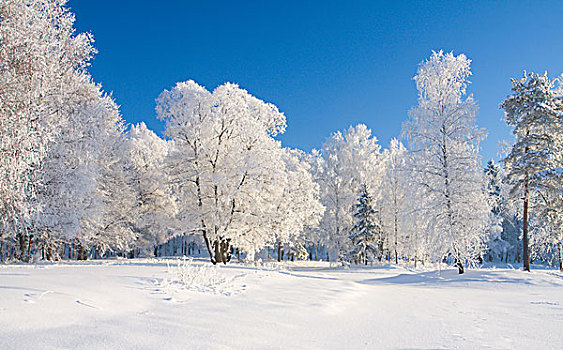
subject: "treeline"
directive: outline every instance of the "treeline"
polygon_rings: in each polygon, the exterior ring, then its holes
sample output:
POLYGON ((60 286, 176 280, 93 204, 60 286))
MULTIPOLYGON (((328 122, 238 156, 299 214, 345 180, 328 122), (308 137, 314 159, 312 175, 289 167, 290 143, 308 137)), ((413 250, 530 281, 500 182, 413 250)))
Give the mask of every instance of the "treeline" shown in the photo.
POLYGON ((91 35, 74 33, 74 18, 61 1, 5 1, 0 6, 0 113, 0 153, 0 257, 4 260, 44 260, 102 258, 112 256, 153 256, 207 252, 212 263, 227 263, 233 256, 253 261, 257 256, 297 259, 325 259, 365 263, 384 260, 417 263, 444 261, 455 265, 461 274, 467 266, 485 261, 520 262, 529 270, 529 260, 561 264, 563 235, 561 228, 561 185, 563 92, 558 79, 552 80, 545 75, 529 74, 513 82, 512 92, 502 104, 508 125, 514 127, 515 140, 501 166, 491 161, 483 170, 478 150, 486 132, 476 126, 477 102, 465 92, 471 71, 468 57, 437 51, 419 65, 415 79, 419 94, 418 105, 411 109, 401 136, 406 145, 395 138, 385 150, 363 123, 329 136, 321 148, 310 153, 284 147, 275 137, 285 131, 286 118, 275 105, 262 101, 234 84, 226 83, 210 91, 192 81, 181 82, 161 93, 156 102, 156 116, 165 123, 165 138, 160 138, 142 123, 126 129, 114 100, 92 81, 87 68, 95 51, 91 35))

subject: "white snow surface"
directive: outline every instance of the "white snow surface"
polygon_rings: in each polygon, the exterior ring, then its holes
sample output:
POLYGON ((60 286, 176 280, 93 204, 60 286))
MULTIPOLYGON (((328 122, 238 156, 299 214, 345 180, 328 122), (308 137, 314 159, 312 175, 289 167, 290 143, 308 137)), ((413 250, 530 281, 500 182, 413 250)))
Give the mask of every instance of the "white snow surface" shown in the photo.
POLYGON ((513 269, 470 269, 462 276, 452 269, 427 271, 391 266, 355 267, 335 267, 323 262, 271 263, 265 267, 236 264, 208 268, 209 262, 202 260, 188 262, 190 281, 201 281, 188 286, 180 282, 176 260, 144 260, 0 266, 0 349, 7 349, 268 349, 393 349, 447 348, 540 349, 559 348, 563 342, 563 275, 555 271, 538 270, 528 273, 513 269), (212 275, 214 281, 207 285, 198 273, 212 275))

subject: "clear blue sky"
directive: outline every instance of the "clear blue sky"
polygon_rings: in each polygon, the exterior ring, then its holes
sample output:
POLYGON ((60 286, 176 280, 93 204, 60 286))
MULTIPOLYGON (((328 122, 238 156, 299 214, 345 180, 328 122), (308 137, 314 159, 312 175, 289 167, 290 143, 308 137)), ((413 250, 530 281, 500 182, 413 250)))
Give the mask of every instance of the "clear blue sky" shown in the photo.
POLYGON ((433 49, 466 54, 472 61, 473 76, 470 90, 481 106, 477 121, 490 134, 482 146, 483 158, 497 158, 498 140, 510 139, 510 132, 501 120, 502 113, 497 106, 510 91, 510 77, 520 77, 523 70, 542 72, 546 70, 554 77, 563 71, 563 1, 466 1, 278 1, 145 1, 71 0, 68 4, 77 17, 76 27, 81 31, 91 31, 95 36, 98 53, 91 68, 94 79, 103 84, 106 91, 112 91, 125 120, 130 123, 142 121, 160 134, 164 126, 155 118, 154 100, 163 89, 172 87, 177 81, 192 79, 211 89, 226 81, 236 82, 255 96, 278 105, 287 116, 288 130, 281 138, 285 145, 305 149, 318 148, 331 132, 362 122, 367 124, 386 148, 391 138, 398 136, 409 109, 416 104, 417 93, 412 78, 419 62, 428 57, 433 49))

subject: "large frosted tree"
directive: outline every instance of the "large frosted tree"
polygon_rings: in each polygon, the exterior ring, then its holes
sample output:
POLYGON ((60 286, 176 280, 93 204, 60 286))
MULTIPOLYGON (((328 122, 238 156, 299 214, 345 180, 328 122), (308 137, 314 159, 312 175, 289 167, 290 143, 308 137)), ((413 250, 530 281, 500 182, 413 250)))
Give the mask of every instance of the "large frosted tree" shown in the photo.
POLYGON ((513 199, 523 198, 523 267, 525 271, 530 271, 529 236, 529 216, 530 199, 535 198, 534 202, 540 215, 544 216, 543 225, 549 223, 549 230, 559 247, 559 255, 562 256, 561 247, 560 223, 562 196, 561 192, 562 180, 563 132, 563 97, 556 80, 552 80, 545 74, 525 73, 521 79, 512 79, 512 94, 507 97, 501 105, 505 112, 505 119, 507 124, 513 127, 515 141, 504 161, 506 165, 508 181, 513 185, 511 193, 513 199))
POLYGON ((270 227, 277 214, 277 199, 282 197, 285 189, 283 183, 285 169, 281 144, 272 137, 285 130, 285 116, 272 104, 261 101, 236 85, 229 83, 220 86, 211 92, 192 81, 178 83, 172 90, 165 90, 157 100, 157 116, 166 122, 166 135, 174 140, 175 145, 168 158, 169 175, 176 188, 179 199, 179 220, 185 231, 201 233, 208 249, 212 263, 227 262, 233 245, 252 254, 258 247, 262 248, 272 234, 270 227))
POLYGON ((425 203, 420 209, 429 220, 425 230, 431 241, 433 258, 440 260, 447 258, 452 259, 460 274, 464 272, 464 262, 471 263, 481 258, 486 237, 489 208, 484 191, 484 179, 480 167, 480 158, 478 152, 479 143, 485 136, 485 132, 477 127, 475 119, 477 106, 471 95, 466 96, 467 79, 471 75, 469 58, 462 54, 457 56, 440 51, 432 53, 431 57, 421 63, 414 78, 419 94, 418 105, 409 112, 410 118, 404 125, 404 133, 415 156, 414 168, 418 174, 417 178, 422 189, 422 198, 416 199, 425 203))
POLYGON ((7 0, 0 3, 0 60, 2 64, 0 71, 0 133, 2 141, 0 148, 0 228, 3 240, 11 251, 14 247, 19 259, 29 260, 33 241, 48 250, 52 250, 52 242, 63 239, 69 241, 79 236, 85 216, 92 214, 92 194, 96 186, 97 168, 105 127, 113 128, 120 119, 115 103, 101 91, 100 87, 92 82, 86 68, 95 51, 90 34, 76 34, 74 28, 74 15, 67 9, 65 0, 7 0))

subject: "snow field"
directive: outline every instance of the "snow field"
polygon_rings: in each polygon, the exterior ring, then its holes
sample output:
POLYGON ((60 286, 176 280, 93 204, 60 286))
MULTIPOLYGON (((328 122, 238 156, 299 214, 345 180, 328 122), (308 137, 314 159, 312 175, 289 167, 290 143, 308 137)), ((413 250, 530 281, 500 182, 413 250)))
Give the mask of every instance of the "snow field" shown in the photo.
POLYGON ((536 270, 531 273, 508 269, 477 269, 460 276, 455 270, 412 270, 404 267, 384 266, 343 268, 323 263, 290 263, 249 266, 237 264, 215 267, 203 260, 185 262, 174 260, 146 260, 31 265, 8 265, 0 267, 0 349, 46 348, 51 349, 130 349, 217 349, 273 349, 430 348, 557 349, 562 342, 563 308, 563 277, 560 273, 536 270), (182 281, 182 268, 191 283, 186 286, 182 281))

